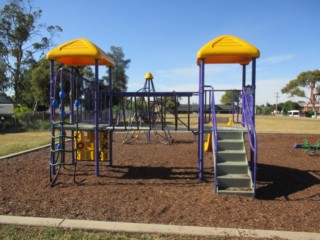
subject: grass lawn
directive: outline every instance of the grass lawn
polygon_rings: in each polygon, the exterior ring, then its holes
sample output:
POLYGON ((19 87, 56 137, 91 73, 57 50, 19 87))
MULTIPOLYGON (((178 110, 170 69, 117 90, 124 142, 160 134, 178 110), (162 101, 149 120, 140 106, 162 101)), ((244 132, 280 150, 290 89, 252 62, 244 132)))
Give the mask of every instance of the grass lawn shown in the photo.
POLYGON ((51 239, 68 240, 72 239, 91 240, 113 239, 116 240, 206 240, 213 239, 217 240, 222 238, 214 238, 194 236, 182 236, 172 235, 148 234, 120 233, 104 232, 93 232, 77 230, 63 229, 59 228, 39 227, 28 227, 9 225, 5 226, 0 224, 0 233, 1 239, 12 240, 27 240, 31 239, 36 240, 51 239))
MULTIPOLYGON (((262 133, 286 133, 309 134, 316 134, 320 133, 320 119, 289 117, 267 116, 256 116, 256 131, 262 133)), ((48 144, 50 143, 50 133, 47 129, 47 131, 31 131, 19 133, 8 133, 0 134, 0 157, 10 154, 30 149, 36 147, 48 144)), ((197 116, 191 115, 190 121, 192 126, 195 127, 197 126, 197 116)), ((218 117, 231 117, 231 115, 218 115, 218 117)), ((186 117, 182 117, 183 120, 186 121, 186 117)))
POLYGON ((0 156, 4 156, 10 154, 26 150, 45 145, 50 143, 50 133, 47 129, 47 131, 31 131, 19 133, 1 133, 0 136, 0 156))
POLYGON ((270 132, 279 133, 287 133, 308 134, 320 134, 320 119, 293 117, 270 116, 256 116, 256 131, 266 133, 270 132))

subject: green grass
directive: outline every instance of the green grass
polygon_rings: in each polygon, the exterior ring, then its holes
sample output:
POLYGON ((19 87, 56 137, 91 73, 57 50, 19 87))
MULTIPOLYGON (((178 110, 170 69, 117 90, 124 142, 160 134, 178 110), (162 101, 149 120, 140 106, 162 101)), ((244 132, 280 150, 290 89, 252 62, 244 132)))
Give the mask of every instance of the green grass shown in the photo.
POLYGON ((272 116, 256 116, 256 130, 259 134, 259 132, 287 133, 308 134, 319 134, 320 121, 319 117, 318 119, 298 117, 294 117, 272 116))
POLYGON ((50 143, 50 133, 47 129, 46 131, 30 131, 19 133, 1 133, 0 136, 0 156, 4 156, 10 154, 26 150, 45 145, 50 143))
MULTIPOLYGON (((319 133, 320 119, 304 118, 281 117, 271 116, 256 116, 256 131, 259 133, 265 132, 280 133, 316 134, 319 133)), ((21 133, 6 133, 0 134, 0 157, 10 154, 26 150, 36 147, 48 144, 50 143, 50 133, 48 129, 44 131, 29 131, 21 133)), ((197 127, 198 118, 193 114, 190 119, 191 127, 197 127)), ((187 120, 187 115, 182 113, 181 118, 186 122, 187 120)), ((218 119, 220 117, 226 118, 232 115, 224 114, 222 115, 218 115, 218 119)), ((172 116, 172 121, 174 120, 172 116)))
POLYGON ((77 230, 63 229, 59 228, 39 227, 28 227, 9 225, 0 225, 0 239, 7 240, 27 240, 31 239, 36 240, 72 240, 70 239, 79 240, 103 240, 107 239, 120 240, 199 240, 220 239, 218 238, 201 237, 191 236, 162 235, 156 234, 144 234, 122 233, 100 232, 93 232, 77 230))

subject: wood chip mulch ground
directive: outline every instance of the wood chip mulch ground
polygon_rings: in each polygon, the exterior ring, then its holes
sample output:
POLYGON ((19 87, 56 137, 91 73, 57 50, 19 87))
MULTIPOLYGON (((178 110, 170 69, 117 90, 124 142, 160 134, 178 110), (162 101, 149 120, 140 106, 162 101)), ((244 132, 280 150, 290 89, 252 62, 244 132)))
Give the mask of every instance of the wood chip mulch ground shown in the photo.
POLYGON ((217 195, 213 193, 213 174, 212 153, 205 153, 205 181, 199 181, 197 175, 197 146, 193 133, 174 133, 175 144, 171 145, 160 144, 154 136, 148 144, 142 136, 130 144, 122 144, 124 134, 114 135, 114 166, 110 167, 103 163, 100 177, 95 177, 94 168, 91 162, 79 162, 76 179, 85 181, 79 185, 73 183, 73 174, 71 169, 63 169, 58 179, 59 185, 50 188, 48 165, 50 153, 48 148, 16 157, 0 160, 0 215, 13 215, 111 221, 207 226, 234 228, 284 230, 297 231, 320 232, 320 156, 312 156, 300 149, 294 149, 293 145, 307 139, 314 145, 320 136, 315 135, 289 134, 258 134, 259 152, 257 194, 255 199, 237 196, 217 195))

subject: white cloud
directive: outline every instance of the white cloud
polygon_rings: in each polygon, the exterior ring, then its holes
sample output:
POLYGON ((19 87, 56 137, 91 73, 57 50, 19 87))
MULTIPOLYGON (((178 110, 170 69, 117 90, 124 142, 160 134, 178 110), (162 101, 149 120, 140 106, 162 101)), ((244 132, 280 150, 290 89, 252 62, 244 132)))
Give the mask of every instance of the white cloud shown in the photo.
POLYGON ((290 101, 288 100, 296 101, 296 99, 289 98, 285 95, 281 93, 281 89, 291 80, 289 79, 284 78, 280 79, 274 79, 258 80, 256 83, 256 105, 260 105, 268 103, 267 102, 271 104, 275 104, 277 100, 276 96, 278 92, 278 103, 283 102, 290 101))
POLYGON ((177 68, 165 70, 160 70, 155 73, 162 79, 174 80, 185 79, 197 79, 198 75, 198 68, 195 66, 193 67, 177 68))
POLYGON ((267 58, 261 60, 260 63, 267 63, 274 64, 282 62, 288 61, 294 58, 295 56, 295 54, 289 54, 285 55, 280 55, 267 58))

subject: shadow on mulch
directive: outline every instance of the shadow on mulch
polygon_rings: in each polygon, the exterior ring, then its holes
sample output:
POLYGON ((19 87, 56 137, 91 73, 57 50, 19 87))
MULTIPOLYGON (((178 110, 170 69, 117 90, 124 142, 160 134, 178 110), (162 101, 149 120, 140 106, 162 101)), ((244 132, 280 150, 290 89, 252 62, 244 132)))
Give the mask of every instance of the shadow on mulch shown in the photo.
POLYGON ((131 166, 129 167, 128 168, 128 172, 123 175, 123 178, 134 179, 170 179, 171 173, 172 175, 172 170, 171 168, 163 167, 139 167, 131 166))
POLYGON ((318 175, 320 175, 320 171, 301 170, 285 167, 270 165, 262 164, 258 164, 257 175, 258 176, 257 183, 264 186, 258 187, 256 195, 258 199, 273 200, 278 198, 283 197, 287 200, 291 200, 287 197, 294 193, 301 191, 310 187, 317 184, 320 184, 320 180, 312 175, 311 173, 318 175))
POLYGON ((159 167, 145 167, 127 166, 128 170, 122 177, 122 178, 131 179, 161 179, 165 180, 184 179, 197 178, 197 173, 194 168, 181 168, 159 167))

